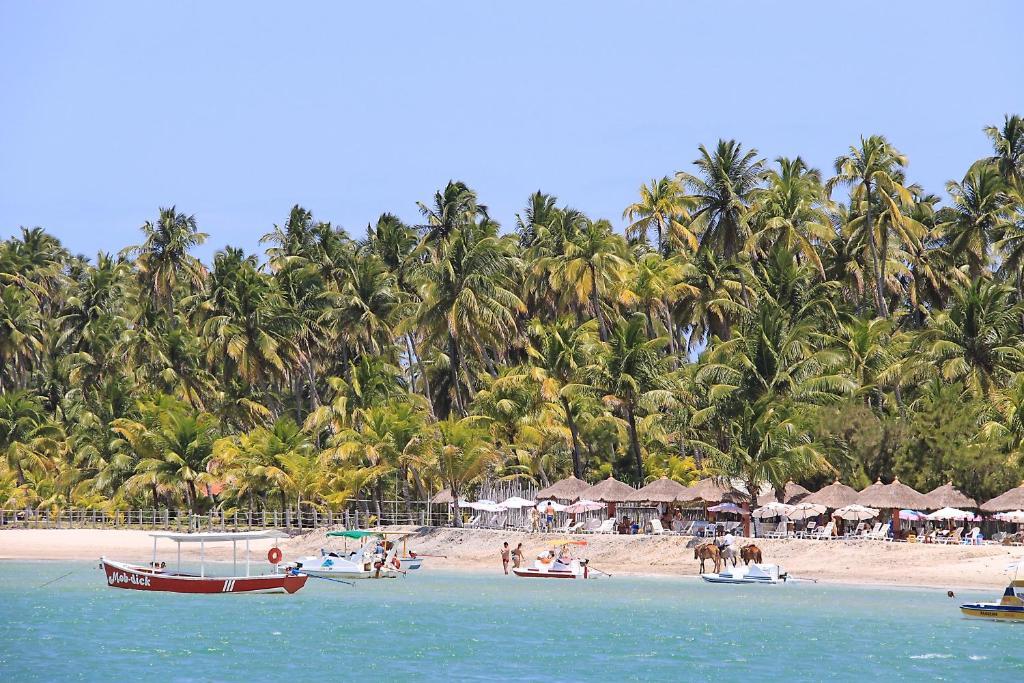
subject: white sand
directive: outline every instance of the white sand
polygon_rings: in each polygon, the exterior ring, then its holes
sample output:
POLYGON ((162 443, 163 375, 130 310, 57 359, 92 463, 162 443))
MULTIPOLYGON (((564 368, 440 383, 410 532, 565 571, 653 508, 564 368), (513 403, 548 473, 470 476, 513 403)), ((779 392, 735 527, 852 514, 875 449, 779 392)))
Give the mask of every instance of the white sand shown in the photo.
MULTIPOLYGON (((1006 564, 1024 559, 1024 547, 980 546, 946 546, 870 541, 757 540, 764 553, 764 561, 782 565, 791 575, 834 582, 936 587, 945 589, 968 588, 1002 588, 1007 584, 1006 564)), ((152 539, 146 531, 116 530, 8 530, 0 531, 0 560, 96 560, 101 555, 127 560, 148 560, 152 552, 152 539)), ((582 555, 590 559, 592 567, 614 574, 694 576, 699 568, 688 545, 690 537, 601 535, 581 537, 589 542, 582 555)), ((528 561, 555 537, 548 535, 482 530, 427 529, 408 538, 408 548, 424 555, 447 555, 429 558, 426 566, 454 570, 501 572, 499 551, 502 542, 523 543, 528 561)), ((339 539, 326 540, 324 529, 281 542, 286 560, 318 551, 320 547, 341 545, 339 539)), ((230 560, 231 545, 220 544, 206 549, 208 559, 230 560)), ((265 557, 272 541, 252 541, 253 557, 265 557)), ((169 541, 159 541, 160 558, 173 559, 176 546, 169 541)), ((198 558, 199 547, 183 545, 183 557, 198 558)))

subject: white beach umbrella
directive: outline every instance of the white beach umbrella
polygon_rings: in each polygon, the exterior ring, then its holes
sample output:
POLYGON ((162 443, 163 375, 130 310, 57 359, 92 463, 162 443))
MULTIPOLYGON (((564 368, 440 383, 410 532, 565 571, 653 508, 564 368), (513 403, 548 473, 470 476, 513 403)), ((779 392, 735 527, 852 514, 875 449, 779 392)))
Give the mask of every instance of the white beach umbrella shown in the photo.
POLYGON ((1020 510, 1016 510, 1014 511, 1004 512, 993 515, 994 518, 1002 521, 1021 524, 1024 523, 1024 511, 1020 510))
POLYGON ((744 510, 739 506, 733 503, 722 503, 708 508, 706 509, 710 512, 735 513, 740 513, 744 510))
POLYGON ((774 501, 754 510, 750 515, 756 519, 767 519, 782 516, 789 516, 794 507, 774 501))
POLYGON ((480 511, 485 511, 492 512, 497 511, 497 504, 494 500, 483 500, 465 503, 460 503, 460 507, 464 507, 480 511))
POLYGON ((810 517, 815 517, 826 512, 827 506, 820 504, 803 502, 792 506, 790 511, 787 516, 792 519, 797 520, 806 519, 810 517))
POLYGON ((870 508, 856 504, 852 504, 834 511, 835 516, 845 520, 852 520, 861 521, 877 517, 880 512, 876 509, 870 508))
POLYGON ((926 518, 933 521, 940 520, 959 520, 972 519, 974 515, 970 512, 950 507, 944 507, 937 511, 927 515, 926 518))
POLYGON ((543 512, 547 509, 549 503, 553 509, 557 512, 561 512, 565 510, 567 506, 559 503, 555 501, 542 501, 536 505, 536 510, 543 512))
POLYGON ((565 508, 565 512, 573 514, 581 513, 603 509, 607 506, 605 503, 598 502, 587 500, 581 500, 571 504, 565 508))
POLYGON ((516 496, 512 497, 507 499, 499 504, 502 508, 509 509, 517 509, 534 506, 534 501, 516 496))

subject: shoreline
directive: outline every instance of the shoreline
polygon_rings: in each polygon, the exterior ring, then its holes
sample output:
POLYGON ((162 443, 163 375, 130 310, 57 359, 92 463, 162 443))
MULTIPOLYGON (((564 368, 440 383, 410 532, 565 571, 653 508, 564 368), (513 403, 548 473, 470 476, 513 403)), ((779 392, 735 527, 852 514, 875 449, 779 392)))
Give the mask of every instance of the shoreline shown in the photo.
MULTIPOLYGON (((887 588, 966 590, 1005 588, 1009 579, 1005 566, 1024 559, 1024 548, 993 545, 949 546, 871 541, 772 539, 756 539, 764 554, 764 562, 781 564, 793 577, 825 584, 887 588)), ((151 559, 154 544, 149 531, 81 529, 0 529, 0 561, 97 561, 101 555, 132 561, 151 559)), ((499 548, 506 539, 512 547, 523 542, 527 566, 536 552, 558 537, 551 534, 536 534, 501 530, 407 527, 409 548, 423 555, 448 555, 429 558, 424 568, 435 567, 448 571, 501 574, 499 548)), ((692 537, 642 535, 638 536, 586 535, 588 545, 582 553, 594 567, 615 575, 643 578, 698 578, 699 563, 693 559, 692 537)), ((326 537, 327 528, 284 539, 280 545, 287 560, 319 552, 320 547, 344 545, 326 537)), ((213 562, 231 560, 231 546, 227 544, 205 548, 206 559, 213 562)), ((251 542, 253 561, 261 560, 272 545, 269 540, 251 542)), ((166 560, 175 553, 173 542, 161 541, 157 546, 158 556, 166 560)), ((182 558, 198 561, 199 549, 182 545, 182 558)))

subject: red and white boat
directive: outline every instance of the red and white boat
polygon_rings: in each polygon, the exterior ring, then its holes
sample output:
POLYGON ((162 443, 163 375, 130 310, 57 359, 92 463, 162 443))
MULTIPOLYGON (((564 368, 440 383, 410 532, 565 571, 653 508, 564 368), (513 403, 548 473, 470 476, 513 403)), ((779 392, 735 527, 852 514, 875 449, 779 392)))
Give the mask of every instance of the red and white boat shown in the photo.
POLYGON ((528 578, 573 579, 584 579, 591 578, 588 560, 574 557, 571 551, 571 546, 584 546, 588 544, 585 540, 565 540, 553 542, 557 546, 561 546, 560 550, 547 550, 538 555, 532 567, 524 568, 516 568, 512 570, 516 576, 528 578))
MULTIPOLYGON (((110 587, 134 590, 186 593, 264 593, 275 592, 294 593, 303 587, 308 579, 306 574, 294 571, 251 574, 250 541, 282 538, 281 531, 258 531, 258 532, 177 534, 173 533, 154 533, 153 560, 148 566, 115 561, 103 557, 100 561, 110 587), (226 543, 233 543, 233 563, 235 576, 206 576, 205 547, 207 543, 226 543), (200 566, 198 574, 181 571, 181 543, 198 543, 200 548, 200 566), (157 540, 162 538, 174 541, 177 545, 177 569, 169 570, 164 562, 157 562, 157 540), (245 574, 238 575, 238 542, 245 543, 245 574)), ((268 553, 268 560, 272 566, 281 562, 281 551, 274 546, 268 553)))

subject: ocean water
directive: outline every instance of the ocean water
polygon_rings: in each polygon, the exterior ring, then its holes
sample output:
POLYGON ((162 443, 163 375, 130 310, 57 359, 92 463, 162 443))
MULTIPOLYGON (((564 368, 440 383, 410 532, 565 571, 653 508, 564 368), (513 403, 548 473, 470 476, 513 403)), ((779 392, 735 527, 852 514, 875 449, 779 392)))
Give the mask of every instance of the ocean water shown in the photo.
POLYGON ((426 567, 404 579, 360 582, 354 587, 312 579, 295 595, 230 595, 188 596, 111 589, 94 563, 0 563, 0 681, 291 681, 295 682, 423 680, 638 681, 741 680, 772 681, 873 680, 1024 681, 1024 624, 964 620, 956 608, 960 601, 995 598, 998 592, 958 594, 955 600, 939 590, 844 587, 807 583, 776 586, 722 586, 686 579, 611 578, 588 581, 532 581, 499 574, 443 573, 426 567), (72 575, 45 586, 41 585, 72 570, 72 575))

